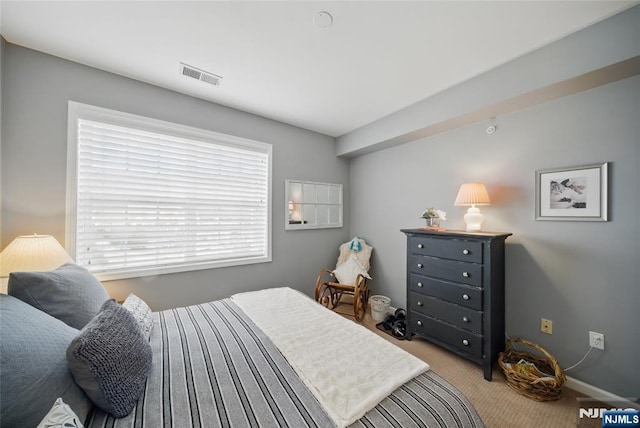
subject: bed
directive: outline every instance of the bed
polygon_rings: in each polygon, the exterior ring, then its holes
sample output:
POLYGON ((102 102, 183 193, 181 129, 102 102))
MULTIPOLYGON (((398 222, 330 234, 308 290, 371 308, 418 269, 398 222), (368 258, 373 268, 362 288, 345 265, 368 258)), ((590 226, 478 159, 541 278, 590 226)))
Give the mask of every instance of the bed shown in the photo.
MULTIPOLYGON (((357 324, 330 311, 295 290, 280 288, 240 294, 222 300, 152 313, 148 341, 151 352, 150 368, 132 410, 126 416, 116 418, 95 405, 90 407, 83 419, 85 427, 321 427, 342 426, 365 427, 484 427, 483 423, 472 405, 457 389, 402 350, 357 324), (330 337, 343 330, 349 339, 353 330, 364 334, 363 342, 349 348, 339 341, 338 348, 321 345, 332 341, 330 337), (343 366, 344 360, 359 368, 354 379, 343 384, 340 379, 349 377, 343 366), (328 322, 324 337, 314 316, 328 322), (378 353, 378 349, 391 346, 391 354, 378 353), (399 377, 385 375, 391 372, 401 372, 399 377), (377 384, 371 378, 382 378, 377 384)), ((0 307, 3 311, 3 326, 8 318, 7 299, 3 299, 0 307)), ((75 331, 84 332, 86 327, 75 331)))

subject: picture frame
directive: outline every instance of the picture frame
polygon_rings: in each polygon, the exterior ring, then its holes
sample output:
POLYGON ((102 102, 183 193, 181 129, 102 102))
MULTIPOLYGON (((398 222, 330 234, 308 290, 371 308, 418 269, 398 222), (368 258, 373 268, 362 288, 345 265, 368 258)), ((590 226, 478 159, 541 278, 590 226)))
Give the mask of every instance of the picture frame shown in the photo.
POLYGON ((536 220, 569 221, 608 221, 608 162, 603 163, 572 167, 540 170, 536 170, 536 220))

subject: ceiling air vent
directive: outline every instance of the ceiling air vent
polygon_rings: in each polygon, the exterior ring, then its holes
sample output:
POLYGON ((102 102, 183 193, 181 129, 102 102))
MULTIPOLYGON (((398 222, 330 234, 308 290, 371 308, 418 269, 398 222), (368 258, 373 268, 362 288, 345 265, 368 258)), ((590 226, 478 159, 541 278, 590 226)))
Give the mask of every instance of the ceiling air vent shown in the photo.
POLYGON ((220 84, 222 77, 205 71, 183 63, 180 63, 180 73, 185 76, 216 86, 220 84))

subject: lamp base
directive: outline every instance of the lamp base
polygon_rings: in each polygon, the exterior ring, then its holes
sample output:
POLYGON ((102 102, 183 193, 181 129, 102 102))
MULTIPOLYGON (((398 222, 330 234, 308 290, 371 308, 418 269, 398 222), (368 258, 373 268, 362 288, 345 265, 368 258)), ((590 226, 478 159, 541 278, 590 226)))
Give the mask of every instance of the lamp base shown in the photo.
POLYGON ((476 206, 472 206, 468 208, 467 213, 463 216, 466 223, 466 231, 471 232, 477 232, 481 230, 481 225, 484 218, 483 214, 480 212, 479 208, 475 207, 476 206))

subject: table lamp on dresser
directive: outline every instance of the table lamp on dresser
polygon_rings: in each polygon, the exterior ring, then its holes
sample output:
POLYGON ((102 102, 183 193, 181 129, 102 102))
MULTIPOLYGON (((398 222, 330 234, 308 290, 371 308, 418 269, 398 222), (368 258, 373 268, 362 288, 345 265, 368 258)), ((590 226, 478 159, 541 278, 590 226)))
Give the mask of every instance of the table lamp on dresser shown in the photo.
POLYGON ((465 183, 461 185, 454 204, 456 206, 469 206, 469 207, 464 217, 466 224, 466 231, 471 232, 477 232, 481 230, 481 225, 484 217, 477 205, 490 205, 490 201, 488 193, 484 184, 480 183, 465 183))

